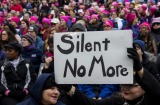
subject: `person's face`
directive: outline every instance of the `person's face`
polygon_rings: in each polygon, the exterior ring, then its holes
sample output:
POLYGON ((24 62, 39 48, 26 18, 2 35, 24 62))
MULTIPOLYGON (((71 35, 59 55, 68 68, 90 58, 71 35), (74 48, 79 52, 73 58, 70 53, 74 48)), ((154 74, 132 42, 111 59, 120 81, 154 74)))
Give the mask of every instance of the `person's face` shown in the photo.
POLYGON ((1 37, 2 41, 7 41, 8 39, 8 35, 6 31, 2 31, 1 37))
POLYGON ((14 5, 18 4, 18 0, 13 0, 14 5))
POLYGON ((113 19, 117 18, 117 15, 114 11, 111 15, 113 19))
POLYGON ((125 100, 133 100, 141 96, 145 93, 141 86, 140 85, 136 83, 136 84, 125 85, 121 85, 121 89, 122 95, 123 96, 125 100))
POLYGON ((85 15, 91 16, 90 15, 90 13, 88 9, 85 13, 85 15))
POLYGON ((112 27, 108 25, 107 25, 105 26, 104 26, 103 30, 104 28, 104 31, 112 30, 112 27))
POLYGON ((44 22, 42 25, 43 25, 43 28, 48 28, 50 26, 48 24, 44 22))
POLYGON ((55 32, 57 31, 54 30, 50 32, 49 36, 52 37, 53 37, 55 32))
POLYGON ((22 38, 21 43, 22 41, 22 46, 25 47, 29 46, 30 44, 30 43, 26 38, 22 38))
POLYGON ((10 13, 8 13, 7 18, 11 18, 12 16, 12 14, 10 13))
POLYGON ((28 35, 29 33, 34 39, 36 37, 36 33, 31 29, 29 29, 28 31, 28 35))
POLYGON ((96 23, 96 21, 97 21, 95 17, 93 17, 91 18, 92 22, 92 23, 96 23))
POLYGON ((10 48, 9 47, 5 49, 7 58, 10 60, 14 60, 15 59, 19 56, 18 51, 14 50, 16 49, 10 48))
POLYGON ((29 20, 29 15, 24 15, 24 17, 22 17, 26 20, 29 20))
POLYGON ((133 23, 135 26, 138 22, 138 18, 136 18, 138 17, 134 18, 133 23))
POLYGON ((143 25, 144 26, 141 26, 139 31, 140 35, 144 37, 148 35, 149 34, 149 30, 148 27, 143 25))
POLYGON ((61 24, 63 25, 67 24, 66 23, 64 19, 61 19, 61 24))
POLYGON ((14 26, 18 25, 13 21, 9 22, 14 26))
POLYGON ((21 28, 27 28, 27 24, 23 21, 21 21, 21 28))
POLYGON ((109 19, 107 17, 103 17, 102 20, 103 23, 109 19))
POLYGON ((32 20, 28 23, 31 25, 35 24, 36 22, 33 20, 32 20))
POLYGON ((42 103, 45 105, 49 105, 54 104, 52 105, 56 104, 58 99, 60 95, 60 93, 57 87, 53 87, 48 89, 47 89, 42 92, 42 103))
POLYGON ((153 28, 155 30, 160 29, 160 23, 154 23, 153 28))

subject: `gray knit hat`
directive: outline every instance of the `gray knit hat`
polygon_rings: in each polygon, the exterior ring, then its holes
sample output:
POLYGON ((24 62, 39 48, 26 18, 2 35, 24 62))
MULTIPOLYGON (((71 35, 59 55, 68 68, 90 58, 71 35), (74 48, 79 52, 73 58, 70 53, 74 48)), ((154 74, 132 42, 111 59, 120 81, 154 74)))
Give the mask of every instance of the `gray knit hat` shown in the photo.
POLYGON ((34 40, 32 36, 27 34, 25 35, 24 35, 21 37, 27 39, 32 45, 34 42, 34 40))

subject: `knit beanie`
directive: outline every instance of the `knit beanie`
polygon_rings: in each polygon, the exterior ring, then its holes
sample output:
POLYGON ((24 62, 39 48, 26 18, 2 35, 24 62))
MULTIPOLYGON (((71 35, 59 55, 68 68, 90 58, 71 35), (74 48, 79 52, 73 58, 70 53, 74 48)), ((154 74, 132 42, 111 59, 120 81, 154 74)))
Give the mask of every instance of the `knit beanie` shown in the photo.
POLYGON ((18 24, 20 22, 20 18, 16 16, 11 18, 8 20, 13 21, 18 24))
POLYGON ((48 23, 46 24, 50 25, 51 21, 52 20, 44 17, 42 20, 42 23, 48 23))
POLYGON ((24 35, 21 37, 27 39, 32 45, 34 42, 34 40, 32 36, 27 34, 25 35, 24 35))
POLYGON ((138 44, 138 45, 141 49, 144 54, 145 48, 145 42, 141 40, 134 40, 133 42, 134 44, 138 44))
POLYGON ((32 30, 36 33, 37 35, 38 33, 38 26, 34 25, 32 25, 28 28, 32 30))
POLYGON ((45 90, 50 88, 56 86, 56 84, 52 76, 51 76, 47 78, 43 86, 42 90, 45 90))
POLYGON ((61 16, 60 19, 62 19, 67 23, 68 23, 69 17, 71 16, 61 16))
POLYGON ((34 21, 37 22, 37 17, 35 16, 31 16, 30 21, 34 21))
POLYGON ((147 26, 150 31, 151 31, 151 28, 149 23, 147 22, 142 22, 144 23, 140 24, 139 28, 141 28, 143 26, 147 26))
POLYGON ((110 20, 106 20, 108 21, 104 22, 103 26, 106 27, 104 26, 109 26, 113 28, 114 26, 113 22, 110 20))
POLYGON ((94 18, 97 20, 98 20, 98 15, 94 14, 92 16, 91 14, 91 19, 94 18))
POLYGON ((159 23, 160 25, 160 17, 156 17, 158 18, 153 18, 152 23, 151 24, 155 23, 159 23))
POLYGON ((146 11, 147 7, 147 4, 142 4, 141 9, 142 7, 143 11, 146 11))
POLYGON ((153 15, 157 10, 157 6, 155 5, 154 5, 152 6, 151 6, 149 10, 152 12, 153 15))
POLYGON ((132 13, 129 13, 126 17, 127 22, 132 22, 136 17, 136 15, 132 13))

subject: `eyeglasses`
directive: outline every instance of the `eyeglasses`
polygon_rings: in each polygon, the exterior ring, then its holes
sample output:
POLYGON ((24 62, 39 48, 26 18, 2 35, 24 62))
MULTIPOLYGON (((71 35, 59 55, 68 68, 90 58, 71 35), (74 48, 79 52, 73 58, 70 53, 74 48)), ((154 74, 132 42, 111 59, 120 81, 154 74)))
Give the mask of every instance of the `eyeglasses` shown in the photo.
POLYGON ((140 86, 139 84, 123 84, 119 86, 124 87, 129 87, 130 88, 140 86))

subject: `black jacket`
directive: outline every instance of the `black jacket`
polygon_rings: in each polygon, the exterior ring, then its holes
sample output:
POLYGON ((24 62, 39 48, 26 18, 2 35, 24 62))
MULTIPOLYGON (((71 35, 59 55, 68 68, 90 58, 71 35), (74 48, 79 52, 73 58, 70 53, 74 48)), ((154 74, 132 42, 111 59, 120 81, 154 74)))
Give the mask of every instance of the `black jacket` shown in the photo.
POLYGON ((6 59, 0 62, 0 81, 1 79, 0 84, 0 94, 1 92, 4 96, 5 91, 9 89, 9 90, 14 91, 23 91, 23 89, 25 89, 29 90, 35 82, 36 81, 36 77, 37 77, 30 62, 28 60, 21 57, 20 58, 19 63, 16 68, 16 70, 13 66, 8 60, 9 59, 6 59))
MULTIPOLYGON (((136 76, 136 79, 137 81, 141 86, 144 90, 145 92, 144 97, 141 104, 138 105, 160 105, 160 93, 159 88, 160 90, 160 85, 158 81, 146 70, 144 70, 144 74, 142 78, 140 80, 140 77, 136 76)), ((96 100, 89 98, 77 89, 76 88, 75 94, 71 97, 72 101, 71 101, 73 105, 124 105, 125 101, 121 95, 114 95, 110 97, 100 100, 96 100)), ((133 105, 135 105, 134 103, 133 105)))

